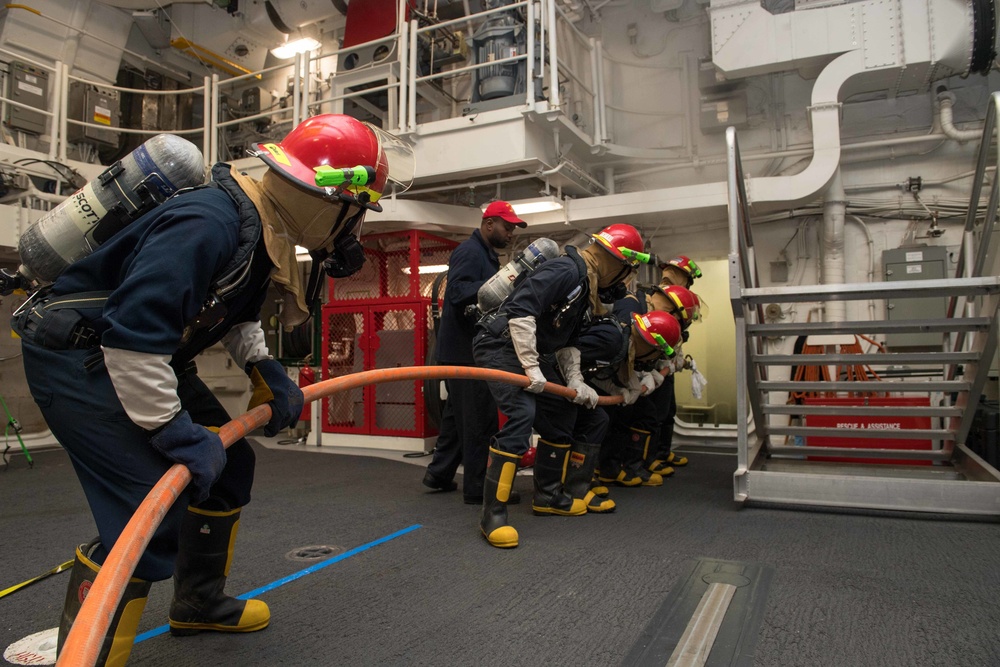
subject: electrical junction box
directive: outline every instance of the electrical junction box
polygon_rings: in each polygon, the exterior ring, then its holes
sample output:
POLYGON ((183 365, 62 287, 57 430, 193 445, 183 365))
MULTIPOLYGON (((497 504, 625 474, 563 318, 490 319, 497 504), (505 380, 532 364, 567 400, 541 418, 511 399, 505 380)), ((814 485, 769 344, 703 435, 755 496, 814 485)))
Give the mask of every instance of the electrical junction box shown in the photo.
POLYGON ((700 111, 699 118, 701 132, 708 134, 724 132, 730 126, 740 129, 747 125, 747 95, 745 90, 735 90, 719 95, 703 96, 700 101, 700 111))
MULTIPOLYGON (((932 280, 945 278, 948 262, 948 249, 941 246, 910 246, 883 251, 883 263, 886 281, 932 280)), ((887 319, 891 321, 902 320, 925 320, 943 318, 946 311, 947 299, 943 297, 918 297, 916 298, 891 298, 886 301, 887 319)), ((891 348, 916 347, 927 347, 940 349, 943 339, 942 334, 934 332, 918 333, 894 333, 886 335, 886 345, 891 348)))
MULTIPOLYGON (((7 97, 15 102, 42 110, 48 110, 49 96, 48 71, 23 63, 14 61, 9 64, 7 97)), ((6 120, 9 127, 36 134, 43 134, 47 131, 48 117, 41 113, 9 104, 6 120)))
POLYGON ((103 129, 72 124, 68 124, 67 133, 67 140, 71 142, 82 142, 104 144, 117 147, 120 134, 110 129, 120 127, 120 99, 118 91, 82 82, 72 82, 69 88, 67 114, 70 119, 108 127, 103 129))

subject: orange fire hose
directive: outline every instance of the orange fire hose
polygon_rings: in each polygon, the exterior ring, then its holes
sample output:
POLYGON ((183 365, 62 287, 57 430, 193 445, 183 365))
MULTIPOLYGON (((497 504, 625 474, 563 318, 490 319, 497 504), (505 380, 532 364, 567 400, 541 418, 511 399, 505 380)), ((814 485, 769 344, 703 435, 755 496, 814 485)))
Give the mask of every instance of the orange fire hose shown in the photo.
MULTIPOLYGON (((57 667, 93 667, 127 583, 158 525, 192 478, 188 469, 181 464, 175 464, 164 475, 139 506, 115 543, 86 597, 58 658, 57 667)), ((495 381, 526 387, 529 383, 527 376, 492 369, 456 366, 426 366, 371 370, 331 379, 302 388, 306 403, 311 402, 335 393, 382 382, 445 379, 469 379, 495 381)), ((270 405, 263 404, 220 427, 219 435, 225 448, 266 424, 271 416, 270 405)), ((569 399, 575 398, 576 392, 562 385, 547 382, 543 391, 569 399)), ((613 405, 621 402, 621 396, 600 397, 598 405, 613 405)))

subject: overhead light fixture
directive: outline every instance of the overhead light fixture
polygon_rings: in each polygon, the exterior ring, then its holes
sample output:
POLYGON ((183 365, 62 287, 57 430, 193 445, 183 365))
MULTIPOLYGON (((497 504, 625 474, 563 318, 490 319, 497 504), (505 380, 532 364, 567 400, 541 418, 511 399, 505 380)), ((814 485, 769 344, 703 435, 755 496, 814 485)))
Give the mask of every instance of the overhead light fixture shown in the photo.
MULTIPOLYGON (((438 265, 424 265, 418 266, 418 274, 436 274, 446 272, 449 268, 447 264, 442 264, 438 265)), ((402 272, 408 275, 412 274, 411 268, 407 266, 402 268, 402 272)))
MULTIPOLYGON (((564 208, 562 201, 553 196, 542 197, 513 201, 509 201, 514 211, 518 215, 526 215, 560 210, 564 208)), ((490 202, 486 202, 481 207, 484 212, 490 202)))
POLYGON ((291 58, 299 53, 303 53, 317 49, 321 46, 320 41, 311 37, 304 36, 287 42, 274 48, 270 51, 272 55, 279 59, 286 59, 291 58))
POLYGON ((304 262, 311 261, 312 258, 310 252, 307 248, 300 246, 296 245, 295 248, 296 262, 304 262))

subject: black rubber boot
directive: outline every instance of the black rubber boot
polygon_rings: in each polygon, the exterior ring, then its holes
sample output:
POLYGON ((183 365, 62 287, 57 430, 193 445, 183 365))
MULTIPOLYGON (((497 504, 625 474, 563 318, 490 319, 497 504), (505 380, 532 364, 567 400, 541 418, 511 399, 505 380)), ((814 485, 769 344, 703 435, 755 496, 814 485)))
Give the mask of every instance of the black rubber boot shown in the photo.
POLYGON ((613 484, 630 487, 640 485, 643 480, 636 475, 629 475, 624 471, 622 462, 627 444, 627 435, 617 430, 611 430, 606 436, 601 445, 598 461, 598 468, 597 477, 598 481, 604 484, 613 484))
POLYGON ((648 470, 646 461, 650 454, 651 444, 651 432, 642 429, 630 428, 629 438, 625 450, 625 461, 623 467, 623 472, 630 477, 640 477, 642 486, 661 486, 664 478, 658 473, 653 473, 648 470))
MULTIPOLYGON (((126 586, 123 596, 113 616, 95 665, 99 667, 118 667, 125 665, 132 649, 139 621, 147 600, 151 582, 136 578, 131 578, 126 586)), ((86 596, 101 568, 88 557, 98 543, 96 540, 88 544, 79 546, 76 551, 76 556, 71 573, 57 639, 57 655, 61 652, 67 637, 86 596)))
POLYGON ((516 529, 508 524, 507 507, 520 456, 504 452, 490 447, 486 475, 484 481, 484 497, 480 523, 481 532, 491 545, 500 548, 512 548, 518 546, 518 535, 516 529))
POLYGON ((664 478, 674 474, 675 468, 687 464, 687 458, 674 456, 671 451, 673 424, 672 419, 660 425, 652 435, 650 449, 655 451, 654 455, 647 458, 646 468, 651 472, 660 474, 664 478))
POLYGON ((232 551, 239 524, 240 510, 214 511, 189 507, 186 515, 182 521, 174 578, 175 590, 169 613, 170 633, 176 636, 192 635, 202 631, 237 632, 251 632, 263 629, 268 625, 270 617, 268 606, 260 600, 239 600, 225 594, 223 590, 230 570, 232 551))
POLYGON ((597 513, 608 513, 615 511, 616 505, 614 501, 606 497, 599 496, 592 485, 594 468, 596 464, 600 445, 596 443, 575 443, 571 450, 569 464, 566 474, 564 485, 565 491, 575 499, 583 500, 588 512, 597 513))
POLYGON ((544 515, 579 516, 587 513, 587 508, 582 499, 575 499, 567 493, 562 484, 566 475, 570 450, 570 444, 555 444, 539 438, 537 449, 537 454, 534 470, 534 494, 531 508, 535 514, 544 515))

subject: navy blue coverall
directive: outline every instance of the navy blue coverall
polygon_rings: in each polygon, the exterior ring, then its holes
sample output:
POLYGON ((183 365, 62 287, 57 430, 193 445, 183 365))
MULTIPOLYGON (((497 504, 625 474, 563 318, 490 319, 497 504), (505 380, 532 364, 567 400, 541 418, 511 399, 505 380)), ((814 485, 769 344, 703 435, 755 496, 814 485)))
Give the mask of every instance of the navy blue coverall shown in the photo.
MULTIPOLYGON (((442 414, 442 420, 433 458, 427 469, 434 478, 446 482, 453 478, 460 463, 464 464, 463 495, 470 502, 481 502, 490 439, 498 430, 497 408, 487 384, 482 380, 450 379, 445 381, 448 395, 442 414)), ((475 366, 472 343, 475 333, 475 318, 465 315, 466 306, 476 304, 478 289, 500 269, 498 253, 483 237, 477 228, 469 238, 457 246, 450 255, 444 301, 436 348, 436 360, 439 365, 475 366)))
MULTIPOLYGON (((132 351, 169 356, 178 379, 178 397, 196 425, 221 426, 232 418, 197 375, 193 359, 239 323, 258 321, 273 267, 264 246, 258 212, 229 173, 229 165, 217 164, 211 173, 217 186, 182 192, 133 222, 89 255, 68 267, 53 284, 49 297, 96 291, 111 291, 103 307, 77 310, 100 335, 100 345, 132 351), (202 309, 217 276, 249 261, 249 276, 225 301, 227 311, 222 320, 210 327, 196 328, 189 326, 202 309)), ((143 498, 173 464, 149 444, 150 434, 128 418, 105 368, 100 346, 53 349, 23 337, 23 360, 30 391, 58 442, 66 449, 84 490, 99 531, 101 546, 91 557, 100 565, 143 498)), ((189 503, 187 490, 169 510, 135 569, 135 576, 152 581, 167 579, 173 574, 180 522, 189 503)), ((245 439, 226 449, 227 462, 220 478, 212 487, 210 500, 236 508, 248 504, 254 475, 254 452, 245 439)))
MULTIPOLYGON (((474 341, 474 354, 477 365, 523 375, 524 371, 511 340, 507 324, 509 319, 532 316, 536 322, 536 343, 541 369, 549 381, 565 385, 554 359, 554 353, 561 348, 575 346, 589 305, 589 286, 576 261, 565 254, 542 264, 517 286, 491 321, 482 323, 474 341)), ((492 441, 492 446, 501 451, 520 456, 529 450, 532 428, 544 439, 553 443, 600 442, 606 428, 607 418, 600 410, 581 409, 565 399, 544 393, 534 394, 508 383, 488 382, 489 387, 500 410, 508 418, 492 441)), ((576 249, 567 245, 567 252, 576 253, 576 249)))

